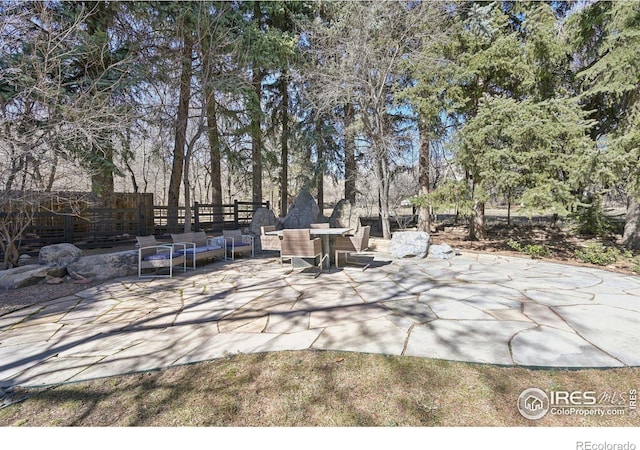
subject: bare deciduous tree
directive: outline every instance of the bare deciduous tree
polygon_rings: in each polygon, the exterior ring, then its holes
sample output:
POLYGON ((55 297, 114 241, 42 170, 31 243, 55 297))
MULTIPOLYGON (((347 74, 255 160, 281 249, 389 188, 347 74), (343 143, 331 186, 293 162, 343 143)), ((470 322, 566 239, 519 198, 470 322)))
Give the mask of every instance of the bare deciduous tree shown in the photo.
MULTIPOLYGON (((86 23, 92 12, 81 8, 73 14, 67 14, 63 5, 35 2, 3 4, 0 16, 0 134, 0 176, 5 181, 0 198, 0 235, 6 265, 15 265, 18 259, 16 244, 34 216, 55 194, 51 192, 56 178, 56 168, 61 160, 73 161, 90 176, 100 152, 108 152, 112 144, 104 142, 104 136, 118 135, 122 130, 122 124, 129 121, 127 109, 114 104, 110 96, 114 86, 127 76, 127 68, 131 60, 125 57, 115 60, 104 57, 101 71, 90 78, 83 77, 77 66, 82 62, 101 57, 88 52, 108 52, 108 48, 96 48, 86 44, 86 23)), ((64 190, 66 186, 57 186, 57 189, 64 190)), ((58 204, 65 199, 55 199, 58 204)))
POLYGON ((438 38, 428 32, 430 23, 437 24, 440 11, 438 5, 404 2, 347 2, 335 4, 336 11, 330 24, 318 20, 308 26, 307 36, 310 51, 315 53, 318 65, 303 74, 309 81, 310 90, 309 95, 318 106, 319 111, 325 111, 348 102, 353 108, 360 150, 364 152, 377 181, 379 205, 383 236, 390 239, 389 191, 392 180, 393 166, 406 148, 394 125, 396 120, 394 111, 402 111, 403 105, 394 104, 396 91, 408 82, 402 61, 415 55, 425 40, 438 38))

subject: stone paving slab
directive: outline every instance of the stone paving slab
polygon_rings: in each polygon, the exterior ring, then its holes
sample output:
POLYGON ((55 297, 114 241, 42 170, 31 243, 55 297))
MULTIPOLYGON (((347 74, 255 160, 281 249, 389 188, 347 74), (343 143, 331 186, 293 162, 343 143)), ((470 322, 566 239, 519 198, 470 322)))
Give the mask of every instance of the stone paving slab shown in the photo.
POLYGON ((407 334, 392 322, 383 318, 378 318, 366 321, 327 327, 313 345, 314 349, 385 354, 392 355, 402 355, 407 334))
POLYGON ((463 299, 461 302, 483 310, 497 310, 501 309, 514 310, 519 310, 522 305, 522 301, 516 300, 505 296, 501 296, 493 294, 489 294, 487 295, 478 295, 463 299))
POLYGON ((408 341, 405 355, 473 362, 507 365, 514 365, 510 351, 509 344, 514 335, 526 329, 533 328, 535 324, 527 322, 501 321, 498 327, 495 321, 479 320, 437 320, 432 322, 414 327, 408 341))
POLYGON ((441 319, 464 320, 491 320, 492 316, 481 309, 454 299, 435 299, 428 301, 428 304, 437 317, 441 319))
POLYGON ((573 330, 551 307, 544 305, 530 302, 523 304, 523 313, 532 320, 538 324, 559 329, 562 330, 572 332, 573 330))
POLYGON ((46 342, 58 332, 64 325, 57 323, 44 323, 38 322, 31 326, 14 327, 6 331, 0 332, 0 344, 1 348, 34 343, 46 342))
POLYGON ((332 326, 337 326, 348 323, 357 323, 371 320, 391 314, 389 310, 378 304, 356 304, 338 308, 319 309, 310 311, 310 318, 309 325, 310 329, 320 328, 332 326))
POLYGON ((120 374, 151 370, 169 367, 207 340, 218 334, 216 327, 190 326, 179 328, 175 327, 159 332, 154 332, 148 340, 138 342, 126 348, 115 351, 95 362, 83 372, 75 374, 72 380, 100 378, 120 374))
POLYGON ((310 313, 307 311, 284 311, 280 312, 270 312, 268 319, 268 323, 265 332, 270 333, 290 333, 307 330, 309 329, 310 317, 310 313))
POLYGON ((628 294, 612 294, 596 294, 595 299, 596 303, 619 308, 633 311, 640 312, 640 296, 636 296, 628 294))
POLYGON ((41 387, 59 384, 71 381, 80 374, 83 374, 82 380, 90 379, 90 375, 87 371, 88 366, 90 368, 104 358, 103 356, 83 357, 61 357, 55 356, 42 361, 19 374, 19 379, 23 380, 21 384, 27 385, 33 387, 41 387))
MULTIPOLYGON (((437 319, 438 317, 430 306, 426 302, 417 301, 417 298, 410 298, 406 299, 401 299, 384 302, 382 305, 391 311, 397 316, 404 317, 410 321, 406 324, 410 326, 416 323, 425 323, 437 319)), ((406 328, 403 324, 401 328, 406 328)), ((397 322, 401 324, 405 322, 397 322)))
POLYGON ((169 279, 143 279, 128 277, 95 286, 71 296, 28 307, 0 316, 0 387, 47 385, 157 369, 225 357, 230 354, 307 349, 336 350, 414 356, 481 363, 543 367, 605 367, 640 366, 640 278, 607 271, 490 254, 464 254, 448 260, 395 260, 379 252, 368 270, 354 267, 326 270, 318 276, 280 266, 277 258, 240 258, 235 261, 217 262, 169 279))
POLYGON ((602 305, 580 305, 568 307, 556 307, 555 309, 578 334, 596 346, 629 366, 640 366, 640 347, 638 342, 640 329, 640 313, 614 307, 602 305))
POLYGON ((554 367, 572 367, 576 365, 587 367, 619 367, 624 365, 619 361, 595 347, 575 333, 544 326, 522 331, 515 336, 511 344, 514 363, 529 366, 554 367))
POLYGON ((36 344, 32 343, 28 344, 8 346, 0 345, 0 389, 17 385, 31 386, 34 381, 40 383, 36 380, 28 380, 17 375, 49 358, 55 353, 49 352, 52 345, 44 341, 36 344))

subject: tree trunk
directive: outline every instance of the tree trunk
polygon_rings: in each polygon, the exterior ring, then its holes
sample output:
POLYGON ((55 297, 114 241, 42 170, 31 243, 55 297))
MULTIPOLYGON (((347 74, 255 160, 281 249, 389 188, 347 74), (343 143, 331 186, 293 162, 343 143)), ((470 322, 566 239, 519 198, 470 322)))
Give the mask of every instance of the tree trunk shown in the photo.
MULTIPOLYGON (((215 94, 215 87, 213 81, 214 77, 219 76, 215 69, 214 56, 208 40, 205 38, 202 42, 202 57, 203 63, 202 80, 202 86, 205 91, 207 130, 207 135, 209 143, 210 168, 211 182, 211 202, 215 205, 223 205, 223 200, 221 162, 221 148, 220 135, 217 120, 217 112, 215 94)), ((213 221, 215 222, 224 220, 222 207, 217 207, 213 209, 213 221)))
MULTIPOLYGON (((318 163, 317 176, 316 180, 317 190, 317 202, 320 209, 320 214, 324 216, 324 158, 322 142, 323 142, 322 136, 323 135, 319 134, 316 142, 318 163)), ((320 120, 318 120, 318 125, 316 128, 321 130, 320 120)), ((322 133, 322 131, 316 131, 318 133, 322 133)))
POLYGON ((188 120, 190 93, 190 88, 192 65, 192 40, 186 33, 183 39, 182 60, 182 67, 180 79, 180 90, 176 124, 176 131, 174 144, 173 161, 168 193, 168 202, 167 223, 169 232, 178 232, 178 212, 180 188, 182 180, 182 176, 184 161, 184 154, 186 142, 186 133, 188 120))
POLYGON ((260 108, 261 90, 262 76, 257 69, 254 71, 253 82, 254 94, 256 98, 253 107, 251 122, 252 150, 252 201, 258 203, 262 201, 262 145, 261 122, 261 113, 260 108))
POLYGON ((376 155, 375 173, 378 183, 379 205, 379 211, 381 222, 383 238, 386 239, 391 239, 390 215, 389 210, 389 188, 388 167, 388 163, 386 159, 386 155, 377 150, 376 155))
MULTIPOLYGON (((252 202, 257 203, 262 202, 262 149, 261 114, 262 83, 264 76, 262 69, 258 67, 254 64, 252 77, 252 82, 254 94, 253 104, 251 110, 251 126, 252 148, 252 202)), ((254 4, 254 19, 259 25, 262 20, 262 12, 260 2, 256 1, 254 4)))
POLYGON ((183 181, 184 191, 184 223, 183 232, 186 233, 191 232, 192 213, 191 206, 191 193, 189 175, 190 177, 190 151, 188 148, 185 154, 184 165, 183 181))
MULTIPOLYGON (((430 146, 428 137, 423 125, 420 121, 420 138, 419 161, 419 174, 418 178, 419 188, 419 195, 425 195, 430 192, 429 181, 430 146)), ((417 231, 430 232, 430 214, 429 207, 425 205, 418 208, 417 231)))
POLYGON ((58 154, 54 155, 53 163, 48 178, 47 184, 45 188, 45 192, 51 192, 56 178, 58 159, 58 154))
MULTIPOLYGON (((212 203, 220 205, 223 203, 222 193, 220 137, 217 122, 217 116, 214 96, 212 92, 208 97, 206 112, 207 116, 207 131, 210 148, 210 162, 211 184, 211 195, 212 203)), ((222 211, 220 207, 213 211, 215 218, 219 216, 222 221, 222 211)))
POLYGON ((344 198, 350 201, 352 205, 355 205, 356 193, 356 178, 357 170, 355 156, 355 136, 351 127, 354 115, 353 106, 350 102, 345 105, 345 117, 344 121, 345 133, 345 159, 344 163, 345 169, 345 179, 344 198))
POLYGON ((473 208, 473 215, 470 221, 469 236, 471 240, 481 240, 485 239, 485 202, 475 201, 473 208))
POLYGON ((134 193, 139 193, 139 186, 136 179, 135 173, 131 165, 130 161, 134 154, 133 150, 131 148, 131 133, 129 128, 125 133, 121 142, 123 149, 123 161, 130 175, 132 186, 134 193))
POLYGON ((282 217, 286 216, 288 207, 288 150, 289 128, 289 122, 288 107, 289 99, 288 92, 287 71, 284 70, 281 77, 282 105, 281 115, 282 125, 281 148, 281 165, 280 188, 280 216, 282 217))
POLYGON ((640 204, 636 193, 630 192, 627 198, 627 207, 625 224, 622 242, 628 249, 640 250, 640 204))
MULTIPOLYGON (((85 75, 97 85, 91 88, 90 95, 95 96, 103 96, 99 93, 98 80, 104 76, 104 71, 109 65, 108 61, 111 56, 108 49, 108 35, 107 30, 112 26, 115 16, 116 9, 113 5, 106 2, 97 2, 91 6, 91 12, 86 19, 87 32, 91 38, 94 48, 88 54, 88 59, 85 64, 87 69, 85 75)), ((101 131, 98 135, 99 145, 92 145, 91 151, 97 161, 92 166, 91 182, 92 192, 102 199, 104 205, 108 206, 114 191, 113 169, 114 165, 114 149, 110 136, 101 131)))
POLYGON ((101 139, 104 145, 102 150, 98 149, 93 145, 93 154, 100 154, 103 161, 93 167, 93 172, 91 176, 92 192, 102 199, 105 205, 108 205, 109 201, 113 194, 114 190, 113 167, 113 149, 112 144, 101 139))

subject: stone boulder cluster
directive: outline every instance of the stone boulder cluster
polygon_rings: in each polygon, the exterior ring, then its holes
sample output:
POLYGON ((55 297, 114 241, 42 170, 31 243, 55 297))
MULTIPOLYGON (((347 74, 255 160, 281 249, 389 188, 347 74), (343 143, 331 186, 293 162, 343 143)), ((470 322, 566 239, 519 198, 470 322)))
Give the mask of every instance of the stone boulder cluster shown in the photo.
POLYGON ((347 199, 343 199, 338 202, 329 218, 324 216, 321 209, 313 197, 308 190, 303 190, 297 196, 289 208, 288 214, 283 218, 276 218, 271 210, 264 208, 258 208, 255 212, 249 230, 253 235, 259 235, 261 226, 275 226, 279 229, 309 228, 311 223, 329 223, 331 227, 347 227, 356 230, 360 227, 360 218, 357 214, 355 206, 347 199))
POLYGON ((68 276, 77 282, 102 281, 114 278, 133 275, 137 273, 137 251, 133 250, 102 254, 84 256, 82 250, 71 244, 63 243, 42 247, 39 253, 37 264, 28 264, 16 268, 0 271, 0 288, 9 289, 14 289, 43 282, 58 283, 68 276))

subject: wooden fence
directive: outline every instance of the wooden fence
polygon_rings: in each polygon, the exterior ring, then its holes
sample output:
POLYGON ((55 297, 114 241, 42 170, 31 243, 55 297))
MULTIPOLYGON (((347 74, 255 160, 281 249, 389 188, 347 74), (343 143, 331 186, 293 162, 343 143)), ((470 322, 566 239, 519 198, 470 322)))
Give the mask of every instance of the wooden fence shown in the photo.
MULTIPOLYGON (((204 204, 195 202, 191 210, 191 228, 195 231, 204 231, 212 233, 222 232, 223 229, 234 229, 249 226, 253 217, 253 214, 257 208, 262 207, 270 209, 270 201, 260 203, 236 201, 231 204, 204 204)), ((166 236, 170 232, 168 229, 168 206, 154 206, 154 228, 153 233, 146 233, 158 236, 166 236)), ((179 207, 178 214, 178 231, 184 230, 185 218, 185 207, 179 207)))
MULTIPOLYGON (((117 244, 128 244, 138 235, 154 235, 160 238, 169 238, 169 233, 184 231, 185 217, 185 207, 178 207, 177 230, 168 230, 168 206, 155 206, 145 198, 135 207, 88 207, 79 212, 64 210, 56 212, 48 211, 38 211, 23 236, 21 251, 29 252, 30 248, 36 249, 44 245, 67 242, 86 248, 117 244)), ((195 203, 191 209, 191 229, 195 231, 205 231, 212 234, 221 233, 223 229, 233 229, 249 225, 256 209, 260 207, 270 208, 270 202, 259 203, 235 201, 233 203, 220 205, 195 203)))

